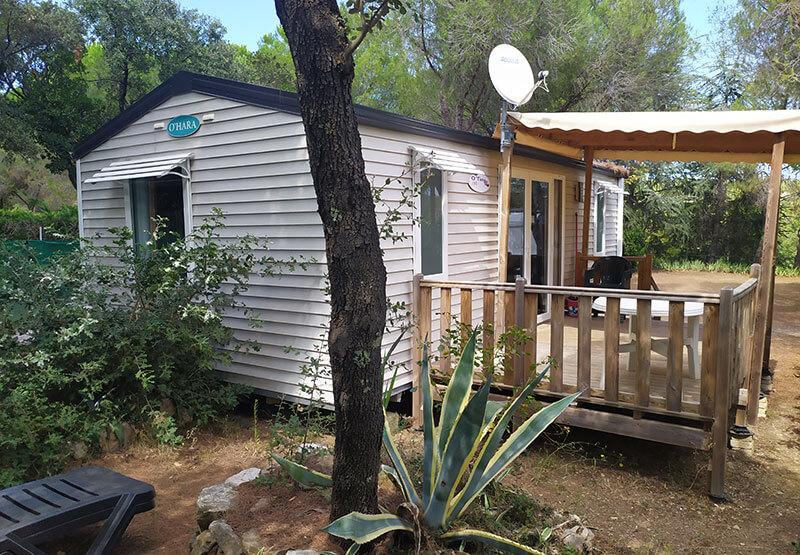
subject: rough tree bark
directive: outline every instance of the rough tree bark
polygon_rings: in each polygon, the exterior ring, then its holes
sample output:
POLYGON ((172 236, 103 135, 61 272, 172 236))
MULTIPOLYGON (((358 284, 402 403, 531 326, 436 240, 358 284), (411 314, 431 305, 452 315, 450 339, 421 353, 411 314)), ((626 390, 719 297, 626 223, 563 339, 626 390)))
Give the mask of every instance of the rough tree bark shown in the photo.
POLYGON ((351 93, 354 70, 353 58, 345 27, 336 0, 275 0, 276 9, 289 43, 296 70, 299 104, 305 128, 312 175, 325 236, 327 261, 331 291, 331 315, 329 342, 336 422, 331 518, 335 519, 352 511, 378 513, 377 486, 383 430, 381 357, 380 348, 386 313, 385 285, 386 273, 382 258, 374 203, 366 174, 351 93))

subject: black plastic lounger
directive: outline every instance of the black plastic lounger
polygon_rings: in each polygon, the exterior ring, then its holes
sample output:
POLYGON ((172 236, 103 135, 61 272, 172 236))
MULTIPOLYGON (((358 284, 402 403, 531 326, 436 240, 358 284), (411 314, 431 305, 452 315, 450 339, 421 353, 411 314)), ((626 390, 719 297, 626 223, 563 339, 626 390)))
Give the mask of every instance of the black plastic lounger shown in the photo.
POLYGON ((106 521, 87 553, 94 555, 110 553, 115 547, 134 515, 154 508, 155 493, 153 486, 101 467, 89 466, 75 469, 67 473, 24 484, 0 491, 0 554, 29 555, 45 555, 36 545, 88 524, 104 520, 106 521))

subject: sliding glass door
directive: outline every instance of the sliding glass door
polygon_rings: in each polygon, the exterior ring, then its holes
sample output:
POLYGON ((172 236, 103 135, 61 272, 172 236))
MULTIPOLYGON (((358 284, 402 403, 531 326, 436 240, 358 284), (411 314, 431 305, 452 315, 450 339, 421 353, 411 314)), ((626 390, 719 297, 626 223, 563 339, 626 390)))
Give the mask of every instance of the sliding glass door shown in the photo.
MULTIPOLYGON (((518 275, 524 277, 527 283, 544 285, 561 283, 561 252, 563 196, 563 178, 519 170, 514 172, 511 180, 508 240, 507 270, 506 281, 513 282, 518 275)), ((539 297, 539 319, 547 319, 550 313, 549 300, 545 294, 539 297)))

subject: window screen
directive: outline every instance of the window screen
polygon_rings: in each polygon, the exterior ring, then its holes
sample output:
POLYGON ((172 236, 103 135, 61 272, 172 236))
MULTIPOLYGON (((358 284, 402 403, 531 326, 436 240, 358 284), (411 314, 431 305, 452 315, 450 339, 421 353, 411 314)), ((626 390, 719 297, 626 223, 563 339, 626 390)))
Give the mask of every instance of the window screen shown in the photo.
POLYGON ((421 271, 423 275, 431 275, 443 273, 443 248, 444 232, 442 206, 443 208, 443 182, 441 169, 429 168, 421 171, 420 212, 421 244, 421 271))

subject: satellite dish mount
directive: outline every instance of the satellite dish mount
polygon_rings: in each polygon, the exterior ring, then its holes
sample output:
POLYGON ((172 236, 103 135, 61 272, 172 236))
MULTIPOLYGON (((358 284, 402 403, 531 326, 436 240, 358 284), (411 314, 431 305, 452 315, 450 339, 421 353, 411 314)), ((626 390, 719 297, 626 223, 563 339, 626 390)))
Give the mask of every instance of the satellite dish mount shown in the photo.
POLYGON ((490 54, 488 63, 490 78, 499 95, 503 98, 501 113, 501 151, 512 144, 513 138, 513 132, 507 121, 507 115, 509 104, 514 110, 529 101, 536 89, 541 88, 549 93, 546 81, 549 71, 540 71, 535 81, 530 65, 524 55, 516 48, 508 44, 500 44, 494 48, 490 54))

